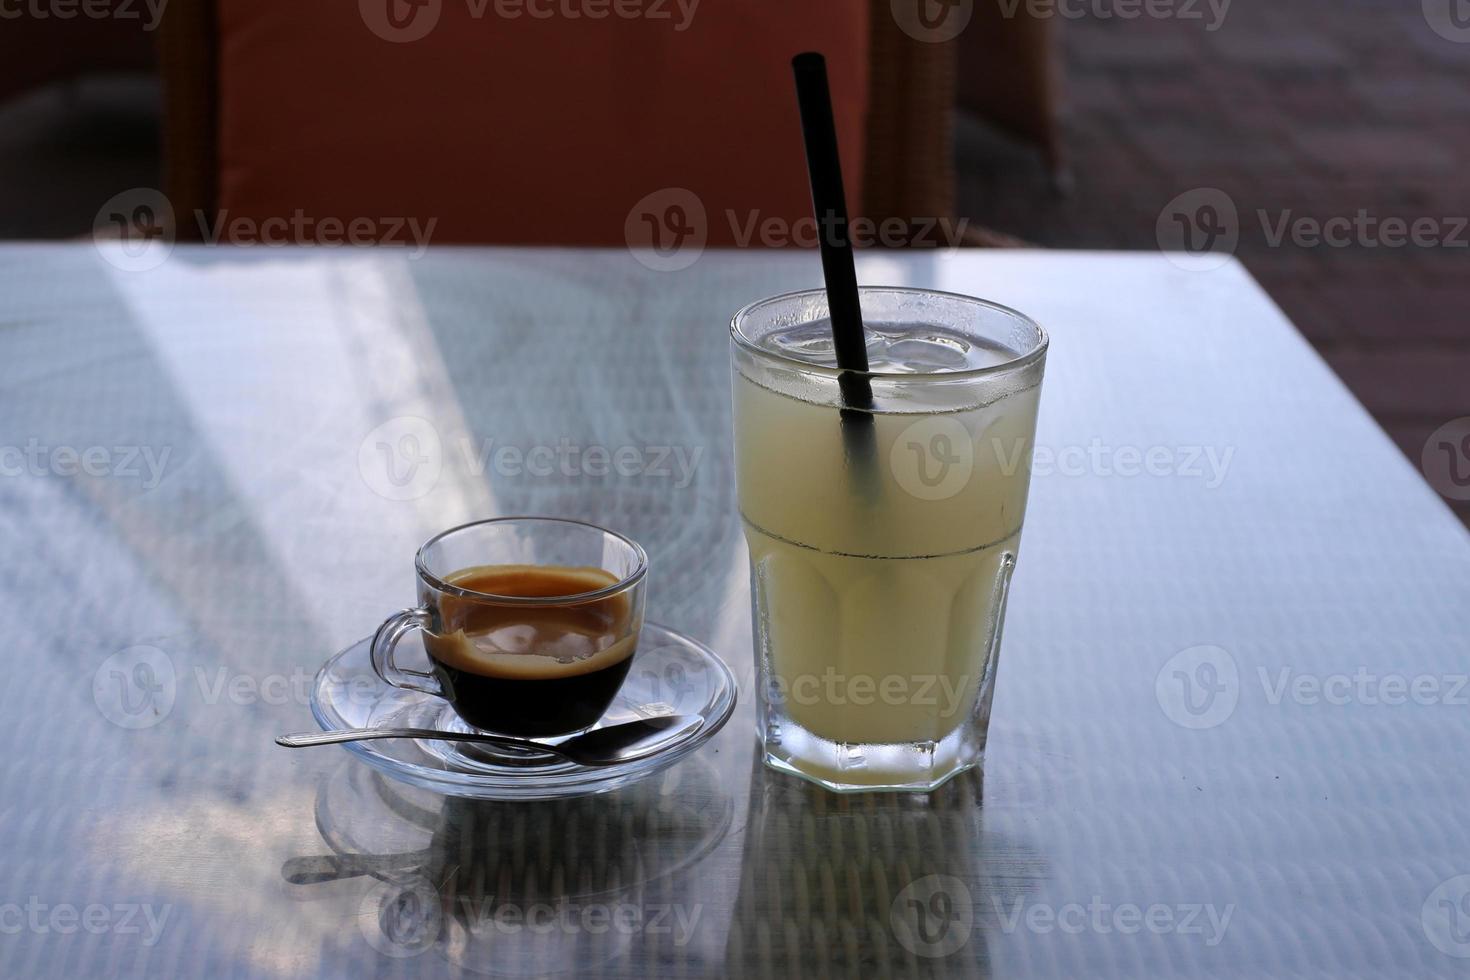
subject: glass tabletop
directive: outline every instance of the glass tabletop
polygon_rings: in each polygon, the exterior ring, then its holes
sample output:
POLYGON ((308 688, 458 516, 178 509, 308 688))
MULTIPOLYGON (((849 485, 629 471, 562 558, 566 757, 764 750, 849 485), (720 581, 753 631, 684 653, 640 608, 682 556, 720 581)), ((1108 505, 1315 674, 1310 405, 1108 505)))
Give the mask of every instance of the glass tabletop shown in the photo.
POLYGON ((131 272, 91 245, 0 247, 0 611, 6 630, 0 698, 0 971, 6 975, 415 976, 1461 976, 1470 957, 1470 694, 1464 616, 1470 605, 1470 543, 1462 527, 1237 264, 1196 273, 1156 255, 969 252, 866 257, 862 280, 975 293, 1033 314, 1053 336, 1028 519, 1012 594, 985 766, 928 795, 835 795, 764 769, 755 754, 747 561, 734 500, 726 323, 745 302, 820 281, 814 255, 710 252, 680 273, 652 272, 623 251, 443 249, 416 260, 386 251, 179 248, 158 268, 131 272), (313 727, 307 700, 317 667, 413 599, 412 551, 435 531, 479 517, 542 513, 593 521, 634 537, 650 553, 649 617, 711 646, 743 687, 735 718, 697 754, 648 779, 603 795, 534 803, 459 800, 391 781, 336 747, 286 751, 272 737, 313 727))

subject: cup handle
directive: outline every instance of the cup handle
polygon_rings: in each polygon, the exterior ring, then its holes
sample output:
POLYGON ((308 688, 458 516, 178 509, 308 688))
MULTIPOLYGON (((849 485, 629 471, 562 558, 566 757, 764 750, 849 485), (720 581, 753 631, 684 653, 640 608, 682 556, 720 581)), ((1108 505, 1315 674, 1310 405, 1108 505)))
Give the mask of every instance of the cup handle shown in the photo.
POLYGON ((395 687, 426 693, 438 697, 445 697, 443 689, 435 675, 430 672, 399 667, 394 660, 393 655, 397 645, 404 635, 414 629, 427 629, 430 623, 430 612, 426 607, 401 610, 390 617, 377 629, 371 644, 371 662, 376 673, 386 683, 395 687))

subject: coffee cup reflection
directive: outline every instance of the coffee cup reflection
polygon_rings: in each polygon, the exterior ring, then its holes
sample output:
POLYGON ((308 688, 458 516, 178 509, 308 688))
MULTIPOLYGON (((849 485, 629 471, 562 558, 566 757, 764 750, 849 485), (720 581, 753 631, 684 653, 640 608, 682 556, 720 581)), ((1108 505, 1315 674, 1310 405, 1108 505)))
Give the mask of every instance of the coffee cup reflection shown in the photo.
POLYGON ((444 797, 393 782, 355 761, 342 766, 322 787, 317 798, 317 825, 330 853, 292 858, 281 869, 286 882, 305 890, 357 877, 364 880, 347 913, 374 956, 402 959, 432 953, 474 973, 535 976, 582 970, 626 953, 636 941, 643 953, 668 960, 699 956, 701 924, 694 868, 718 846, 730 828, 733 806, 713 770, 700 759, 690 759, 661 776, 606 794, 553 801, 504 803, 444 797))

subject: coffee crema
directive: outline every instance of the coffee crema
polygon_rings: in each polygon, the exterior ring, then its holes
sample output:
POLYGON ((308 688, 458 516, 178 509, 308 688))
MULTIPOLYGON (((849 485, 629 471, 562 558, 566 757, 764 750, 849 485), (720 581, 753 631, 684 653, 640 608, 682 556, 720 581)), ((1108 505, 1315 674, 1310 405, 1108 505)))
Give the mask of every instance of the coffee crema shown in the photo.
POLYGON ((424 645, 447 698, 467 722, 488 731, 527 736, 561 735, 590 726, 606 711, 629 673, 641 623, 627 591, 597 599, 576 599, 617 584, 619 578, 601 568, 528 565, 493 565, 465 568, 446 577, 446 583, 481 596, 440 596, 434 629, 424 632, 424 645), (566 598, 564 602, 531 605, 496 601, 496 597, 566 598))

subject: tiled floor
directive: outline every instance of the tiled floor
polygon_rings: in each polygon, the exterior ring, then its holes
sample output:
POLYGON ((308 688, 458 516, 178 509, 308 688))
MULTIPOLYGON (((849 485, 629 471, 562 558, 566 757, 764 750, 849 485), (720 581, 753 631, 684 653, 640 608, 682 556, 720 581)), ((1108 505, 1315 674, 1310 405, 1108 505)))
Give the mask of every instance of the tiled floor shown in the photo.
MULTIPOLYGON (((1470 184, 1463 173, 1470 162, 1470 26, 1453 40, 1433 31, 1425 9, 1459 3, 1470 21, 1470 4, 1460 0, 1254 0, 1232 4, 1216 31, 1200 20, 1086 17, 1061 24, 1069 99, 1063 122, 1076 185, 1067 197, 1054 194, 1034 155, 998 143, 973 124, 961 127, 961 212, 987 225, 1046 246, 1156 248, 1159 218, 1181 194, 1203 187, 1220 188, 1236 207, 1237 254, 1416 464, 1432 431, 1452 419, 1470 415, 1470 184), (1420 244, 1385 245, 1387 218, 1420 223, 1420 244), (1318 223, 1344 218, 1332 243, 1290 232, 1304 218, 1318 223)), ((1470 503, 1450 501, 1469 524, 1470 503)))

